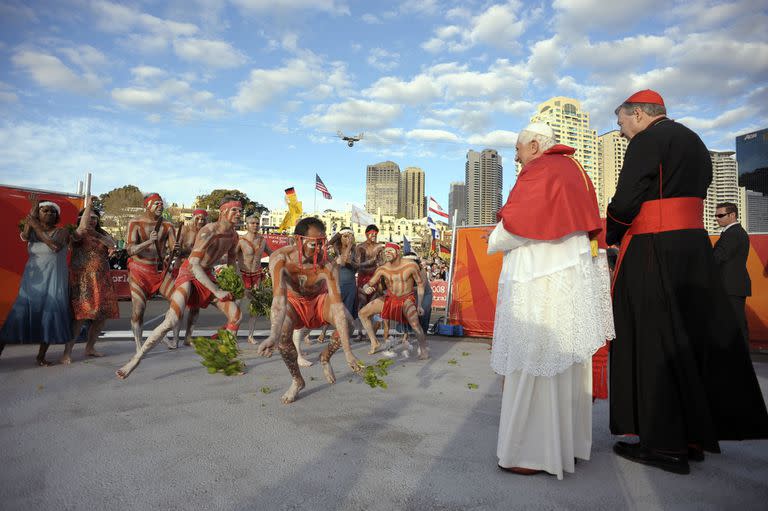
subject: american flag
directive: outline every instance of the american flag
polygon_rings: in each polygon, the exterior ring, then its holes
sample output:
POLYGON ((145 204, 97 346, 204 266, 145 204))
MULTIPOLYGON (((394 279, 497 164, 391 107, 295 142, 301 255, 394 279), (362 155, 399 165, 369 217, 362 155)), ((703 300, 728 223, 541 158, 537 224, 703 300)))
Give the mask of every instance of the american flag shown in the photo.
POLYGON ((329 192, 327 188, 317 173, 316 175, 316 184, 315 188, 322 193, 324 198, 328 200, 332 199, 332 196, 329 192))

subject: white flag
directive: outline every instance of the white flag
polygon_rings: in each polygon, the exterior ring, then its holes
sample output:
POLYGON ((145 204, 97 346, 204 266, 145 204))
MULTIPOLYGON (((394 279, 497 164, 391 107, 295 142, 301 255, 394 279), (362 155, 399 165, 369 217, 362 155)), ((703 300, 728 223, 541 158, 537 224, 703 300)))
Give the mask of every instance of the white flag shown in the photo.
POLYGON ((449 216, 441 207, 434 198, 430 196, 429 199, 429 211, 437 215, 445 218, 449 218, 449 216))
POLYGON ((364 210, 352 204, 351 207, 351 222, 366 226, 374 223, 374 217, 364 210))

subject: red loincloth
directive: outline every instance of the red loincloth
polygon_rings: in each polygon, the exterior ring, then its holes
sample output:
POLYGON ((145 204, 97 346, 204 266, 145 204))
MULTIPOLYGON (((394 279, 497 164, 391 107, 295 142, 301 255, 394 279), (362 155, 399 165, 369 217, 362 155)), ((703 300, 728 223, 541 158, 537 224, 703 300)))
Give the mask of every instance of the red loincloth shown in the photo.
POLYGON ((401 296, 396 296, 387 291, 384 297, 384 305, 381 314, 381 319, 393 320, 400 323, 409 324, 403 313, 404 305, 406 302, 410 301, 416 304, 416 296, 412 293, 401 296))
POLYGON ((322 313, 325 301, 328 295, 327 293, 322 293, 312 297, 306 297, 296 294, 289 290, 287 293, 287 300, 293 308, 296 313, 298 320, 293 329, 308 328, 318 328, 325 324, 322 313))
POLYGON ((158 272, 155 264, 150 264, 139 262, 129 257, 128 264, 129 275, 132 280, 143 292, 147 299, 158 293, 162 285, 165 276, 164 272, 158 272))
POLYGON ((357 276, 357 287, 358 289, 362 289, 364 285, 368 283, 371 279, 373 277, 373 273, 358 273, 357 276))
POLYGON ((253 272, 254 273, 249 272, 241 271, 241 274, 245 288, 250 289, 257 288, 262 280, 263 274, 261 271, 253 272))
MULTIPOLYGON (((175 284, 175 288, 187 282, 191 282, 192 286, 190 292, 186 305, 189 308, 206 308, 215 298, 215 294, 196 279, 189 264, 188 260, 185 260, 180 269, 175 284)), ((209 268, 206 273, 211 280, 215 283, 215 277, 209 268)))

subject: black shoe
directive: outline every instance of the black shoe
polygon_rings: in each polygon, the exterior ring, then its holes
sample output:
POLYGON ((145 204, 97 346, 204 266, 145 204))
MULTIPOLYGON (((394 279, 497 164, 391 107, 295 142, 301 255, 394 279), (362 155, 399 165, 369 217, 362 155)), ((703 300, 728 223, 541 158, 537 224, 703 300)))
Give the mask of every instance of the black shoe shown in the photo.
POLYGON ((689 461, 699 462, 703 462, 705 458, 704 450, 700 448, 688 446, 688 452, 687 456, 689 461))
POLYGON ((690 473, 690 469, 686 455, 675 455, 664 453, 651 449, 643 447, 638 443, 633 444, 620 441, 613 445, 614 452, 618 455, 631 461, 659 468, 666 471, 684 475, 690 473))

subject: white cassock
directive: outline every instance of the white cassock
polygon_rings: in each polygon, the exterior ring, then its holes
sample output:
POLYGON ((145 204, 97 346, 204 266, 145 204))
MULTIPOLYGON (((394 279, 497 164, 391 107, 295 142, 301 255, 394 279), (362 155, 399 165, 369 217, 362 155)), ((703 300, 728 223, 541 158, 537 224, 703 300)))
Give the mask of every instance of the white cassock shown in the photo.
POLYGON ((501 466, 543 470, 562 479, 564 472, 574 472, 575 458, 589 460, 592 440, 592 382, 591 357, 607 340, 615 338, 612 313, 608 263, 603 249, 593 258, 587 232, 576 232, 554 241, 540 241, 512 235, 499 223, 489 238, 488 253, 505 252, 499 281, 491 361, 491 367, 497 373, 506 377, 503 390, 497 454, 501 466))

